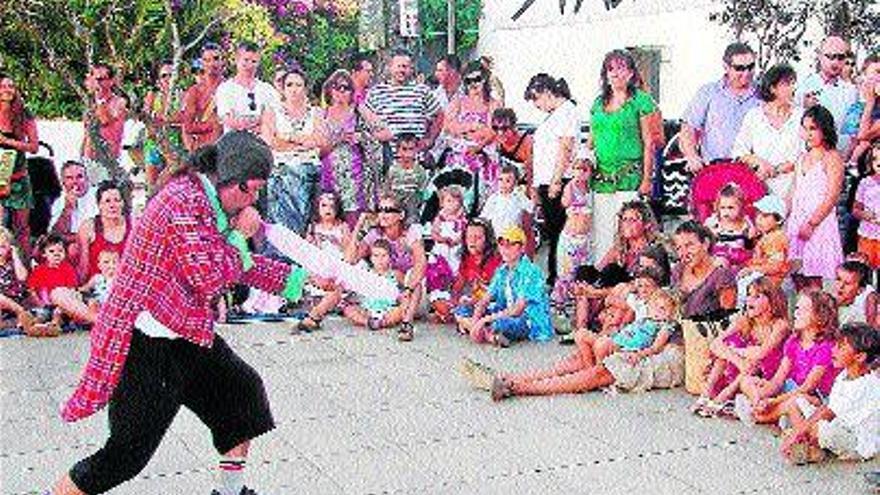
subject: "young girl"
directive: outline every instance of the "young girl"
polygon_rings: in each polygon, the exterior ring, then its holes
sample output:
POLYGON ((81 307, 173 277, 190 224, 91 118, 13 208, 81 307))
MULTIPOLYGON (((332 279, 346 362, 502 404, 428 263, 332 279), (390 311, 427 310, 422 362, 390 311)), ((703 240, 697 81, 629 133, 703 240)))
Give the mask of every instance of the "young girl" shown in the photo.
POLYGON ((873 143, 868 156, 869 171, 870 175, 862 179, 859 184, 856 193, 855 201, 853 205, 853 214, 860 222, 858 230, 858 251, 866 256, 868 265, 874 270, 880 268, 880 139, 873 143))
MULTIPOLYGON (((401 300, 393 300, 363 297, 353 304, 346 304, 343 308, 343 315, 357 326, 366 327, 371 330, 378 330, 395 326, 403 321, 406 304, 401 300)), ((400 287, 404 287, 404 274, 397 270, 393 269, 391 260, 392 246, 386 239, 377 239, 370 246, 369 258, 372 271, 384 278, 391 280, 400 287)), ((406 297, 405 293, 401 298, 406 297)))
POLYGON ((806 110, 802 119, 803 135, 808 151, 800 157, 796 165, 794 182, 789 194, 789 216, 786 222, 786 234, 789 240, 791 259, 801 261, 798 280, 800 286, 820 284, 822 279, 834 279, 836 267, 843 261, 842 243, 835 208, 842 189, 844 165, 836 150, 837 133, 833 117, 825 107, 817 105, 806 110))
POLYGON ((557 279, 554 285, 552 296, 552 302, 558 311, 563 311, 572 295, 570 291, 574 281, 577 268, 588 263, 590 254, 590 233, 592 217, 592 196, 589 186, 591 167, 587 161, 582 160, 573 164, 574 176, 563 190, 561 202, 567 213, 567 218, 557 246, 557 279))
POLYGON ((440 204, 441 208, 437 216, 432 223, 431 235, 434 242, 434 246, 429 254, 428 263, 426 270, 426 284, 432 311, 432 320, 439 322, 446 322, 451 321, 451 296, 450 289, 460 265, 461 243, 467 220, 465 216, 462 190, 456 186, 447 186, 439 192, 440 204))
POLYGON ((29 298, 25 284, 28 276, 28 272, 18 253, 17 248, 12 244, 13 237, 10 231, 4 227, 0 227, 0 310, 13 313, 16 317, 18 324, 27 335, 34 335, 34 320, 26 308, 29 298))
MULTIPOLYGON (((335 253, 341 260, 344 256, 344 250, 351 240, 352 234, 344 217, 341 200, 335 192, 323 192, 318 196, 316 212, 316 218, 307 228, 306 239, 323 251, 335 253)), ((308 294, 317 300, 304 318, 298 321, 296 327, 298 331, 310 332, 318 329, 325 315, 334 309, 340 301, 342 295, 330 280, 326 280, 319 277, 313 277, 305 288, 308 294)))
POLYGON ((880 453, 880 372, 876 368, 880 359, 880 334, 872 327, 865 324, 844 325, 835 344, 832 357, 834 365, 842 370, 833 383, 826 406, 809 396, 797 396, 786 403, 785 411, 792 425, 791 429, 783 433, 782 454, 795 464, 821 461, 824 457, 824 448, 844 460, 868 460, 880 453))
POLYGON ((747 302, 743 313, 735 319, 729 327, 711 343, 710 350, 714 361, 708 376, 706 389, 692 408, 695 414, 704 417, 713 417, 726 407, 731 414, 733 403, 729 402, 739 390, 741 381, 748 376, 754 375, 765 378, 772 377, 779 365, 782 355, 782 344, 788 333, 787 304, 784 292, 768 277, 762 277, 749 284, 747 302))
POLYGON ((745 215, 744 204, 744 195, 740 187, 732 183, 723 187, 719 192, 715 204, 714 213, 706 219, 705 226, 712 232, 716 239, 711 252, 715 256, 724 257, 735 271, 741 268, 751 256, 750 241, 754 227, 749 218, 745 215))
POLYGON ((798 394, 803 394, 826 397, 838 371, 832 364, 833 341, 831 335, 836 331, 838 322, 835 300, 826 293, 813 289, 800 293, 797 299, 793 322, 793 333, 784 343, 781 363, 772 377, 750 376, 742 379, 740 386, 743 393, 736 396, 735 413, 744 422, 772 423, 779 419, 783 411, 783 404, 790 398, 798 394))
POLYGON ((472 314, 474 304, 484 296, 496 270, 502 262, 496 248, 494 231, 488 221, 481 218, 476 218, 469 221, 464 233, 463 244, 463 253, 459 271, 452 285, 452 294, 453 314, 460 332, 466 334, 460 327, 461 319, 472 314))

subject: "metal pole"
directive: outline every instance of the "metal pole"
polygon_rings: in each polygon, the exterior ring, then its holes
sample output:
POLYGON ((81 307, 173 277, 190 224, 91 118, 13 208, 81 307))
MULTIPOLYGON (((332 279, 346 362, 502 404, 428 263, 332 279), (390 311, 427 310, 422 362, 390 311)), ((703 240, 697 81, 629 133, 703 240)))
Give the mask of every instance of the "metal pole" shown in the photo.
POLYGON ((447 54, 454 55, 456 50, 455 29, 456 22, 455 9, 455 0, 447 0, 447 54))

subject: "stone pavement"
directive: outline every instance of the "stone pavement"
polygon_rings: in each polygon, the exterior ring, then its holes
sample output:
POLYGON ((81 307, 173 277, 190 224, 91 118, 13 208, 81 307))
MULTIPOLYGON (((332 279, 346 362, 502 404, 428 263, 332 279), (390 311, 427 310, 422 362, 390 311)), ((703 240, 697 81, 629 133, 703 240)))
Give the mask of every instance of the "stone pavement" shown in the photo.
MULTIPOLYGON (((357 331, 338 321, 329 320, 318 334, 290 336, 287 323, 228 326, 220 330, 234 348, 263 375, 273 407, 278 429, 255 442, 246 476, 264 494, 539 494, 694 493, 851 494, 872 493, 862 480, 862 473, 880 464, 835 463, 808 467, 787 467, 777 454, 778 440, 767 431, 724 420, 700 420, 687 412, 692 399, 681 390, 632 395, 597 393, 575 396, 517 399, 494 405, 485 393, 471 390, 458 375, 457 364, 466 354, 498 368, 511 369, 546 365, 570 350, 552 343, 544 345, 525 344, 509 350, 477 347, 455 336, 452 329, 418 325, 415 342, 399 344, 391 334, 357 331)), ((98 448, 106 437, 106 414, 73 425, 61 423, 56 411, 75 383, 88 349, 87 335, 73 335, 50 340, 0 339, 0 488, 2 494, 39 493, 75 461, 98 448)), ((134 480, 111 493, 118 494, 209 494, 216 460, 207 429, 188 411, 182 410, 149 466, 134 480)))

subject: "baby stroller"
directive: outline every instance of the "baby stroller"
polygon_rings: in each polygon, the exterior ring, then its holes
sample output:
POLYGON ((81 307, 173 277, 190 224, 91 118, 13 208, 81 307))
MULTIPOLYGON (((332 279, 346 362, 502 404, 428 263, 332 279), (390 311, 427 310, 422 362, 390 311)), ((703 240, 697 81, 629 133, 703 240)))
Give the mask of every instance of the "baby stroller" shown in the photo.
POLYGON ((691 187, 691 210, 695 219, 702 222, 712 214, 715 201, 720 190, 729 183, 736 183, 741 189, 745 197, 745 214, 754 219, 754 213, 753 203, 766 194, 766 187, 763 182, 749 166, 741 162, 726 161, 714 163, 703 168, 694 177, 691 187))
POLYGON ((31 156, 27 160, 28 172, 33 192, 34 206, 29 215, 29 223, 32 236, 38 237, 47 233, 51 215, 51 208, 54 201, 60 196, 62 189, 54 164, 54 151, 50 145, 41 141, 38 145, 46 150, 46 155, 31 156))

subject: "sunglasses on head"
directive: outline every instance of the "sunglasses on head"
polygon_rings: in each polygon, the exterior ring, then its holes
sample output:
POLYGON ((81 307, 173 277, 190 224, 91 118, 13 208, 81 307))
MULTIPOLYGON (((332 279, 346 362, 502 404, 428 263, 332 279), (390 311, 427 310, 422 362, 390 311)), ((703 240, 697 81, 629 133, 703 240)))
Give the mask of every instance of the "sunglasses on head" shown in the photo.
POLYGON ((731 66, 733 70, 740 72, 745 72, 754 70, 754 69, 756 65, 753 61, 752 63, 743 65, 741 64, 732 64, 731 66))
POLYGON ((842 61, 848 58, 850 54, 844 53, 828 53, 824 54, 825 57, 831 60, 842 61))
POLYGON ((257 109, 255 94, 254 92, 249 92, 247 95, 249 102, 248 108, 252 111, 256 111, 257 109))

